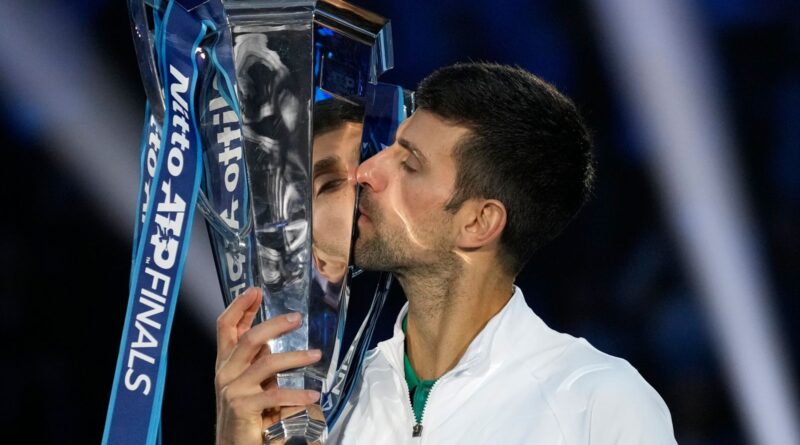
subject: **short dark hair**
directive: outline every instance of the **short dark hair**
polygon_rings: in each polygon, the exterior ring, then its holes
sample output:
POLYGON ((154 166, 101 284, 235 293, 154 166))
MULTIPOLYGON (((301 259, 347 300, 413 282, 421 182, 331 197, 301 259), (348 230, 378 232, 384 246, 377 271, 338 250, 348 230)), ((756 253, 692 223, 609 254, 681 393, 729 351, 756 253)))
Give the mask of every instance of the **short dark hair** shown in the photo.
POLYGON ((455 191, 446 208, 454 212, 469 198, 498 199, 507 209, 507 223, 500 240, 502 267, 513 276, 517 275, 535 251, 558 235, 589 198, 595 173, 591 138, 574 103, 540 78, 518 67, 486 63, 463 63, 438 69, 420 83, 416 95, 417 107, 471 130, 467 136, 457 143, 454 152, 457 168, 455 191))
POLYGON ((329 98, 314 103, 313 132, 315 136, 337 129, 346 123, 363 123, 364 117, 364 106, 344 101, 340 99, 329 98))

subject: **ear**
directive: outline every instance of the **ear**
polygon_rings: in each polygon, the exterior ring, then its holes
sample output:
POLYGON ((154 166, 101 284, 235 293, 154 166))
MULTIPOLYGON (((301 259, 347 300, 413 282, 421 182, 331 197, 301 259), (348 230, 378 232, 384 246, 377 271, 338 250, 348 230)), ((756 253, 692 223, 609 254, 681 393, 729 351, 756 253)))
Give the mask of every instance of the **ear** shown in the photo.
POLYGON ((457 240, 457 246, 466 249, 473 250, 498 242, 507 221, 507 212, 505 207, 500 201, 492 199, 470 199, 464 203, 458 213, 461 224, 459 228, 459 234, 457 240))

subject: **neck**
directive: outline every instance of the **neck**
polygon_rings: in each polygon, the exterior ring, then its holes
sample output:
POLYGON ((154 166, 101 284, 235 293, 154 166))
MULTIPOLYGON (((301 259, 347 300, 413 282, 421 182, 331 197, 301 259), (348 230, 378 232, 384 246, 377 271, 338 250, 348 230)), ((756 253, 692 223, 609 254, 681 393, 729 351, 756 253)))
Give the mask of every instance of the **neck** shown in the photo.
POLYGON ((511 297, 513 286, 513 279, 501 274, 494 268, 481 270, 473 265, 469 270, 450 267, 439 273, 431 269, 418 273, 408 273, 397 276, 409 301, 408 322, 406 336, 406 352, 418 378, 425 380, 438 378, 456 365, 472 341, 481 331, 491 318, 501 310, 511 297))

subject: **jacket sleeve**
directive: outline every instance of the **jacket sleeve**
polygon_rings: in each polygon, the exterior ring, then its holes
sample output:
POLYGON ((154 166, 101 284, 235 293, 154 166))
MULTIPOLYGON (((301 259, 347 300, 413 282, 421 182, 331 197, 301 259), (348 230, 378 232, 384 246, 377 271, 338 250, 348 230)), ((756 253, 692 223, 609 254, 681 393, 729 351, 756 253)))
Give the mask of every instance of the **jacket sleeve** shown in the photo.
POLYGON ((596 445, 676 445, 670 413, 665 403, 656 391, 639 375, 637 371, 629 366, 610 372, 599 373, 598 379, 595 383, 589 407, 590 411, 589 431, 590 443, 596 445))

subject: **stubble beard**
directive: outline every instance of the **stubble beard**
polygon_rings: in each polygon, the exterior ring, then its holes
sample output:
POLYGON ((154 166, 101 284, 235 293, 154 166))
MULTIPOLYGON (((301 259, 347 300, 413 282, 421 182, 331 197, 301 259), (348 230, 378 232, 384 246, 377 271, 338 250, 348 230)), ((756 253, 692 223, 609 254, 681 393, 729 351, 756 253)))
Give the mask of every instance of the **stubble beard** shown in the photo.
POLYGON ((354 254, 354 263, 362 269, 392 272, 398 272, 408 260, 408 256, 402 246, 402 242, 396 235, 389 233, 384 236, 377 229, 379 222, 373 219, 373 229, 371 235, 365 236, 359 231, 358 237, 355 243, 354 254))
POLYGON ((403 234, 382 228, 378 221, 373 220, 373 225, 368 236, 359 235, 354 248, 354 263, 363 269, 391 272, 397 277, 409 301, 417 295, 424 298, 414 300, 430 314, 439 314, 453 302, 446 297, 452 293, 464 272, 463 265, 442 237, 432 242, 426 250, 427 259, 414 251, 415 247, 403 234))
POLYGON ((372 222, 369 234, 358 233, 354 248, 354 265, 369 270, 384 271, 402 275, 412 274, 417 275, 421 272, 433 273, 452 272, 456 270, 454 256, 444 240, 433 237, 426 237, 429 241, 424 248, 414 246, 409 239, 404 236, 404 230, 393 230, 385 225, 378 212, 372 212, 369 217, 372 222), (426 251, 427 260, 414 249, 422 249, 426 251))
MULTIPOLYGON (((413 276, 423 280, 429 278, 438 285, 451 281, 460 274, 461 268, 453 252, 453 247, 443 234, 417 232, 417 237, 423 240, 424 245, 415 245, 408 237, 408 227, 394 227, 385 220, 381 211, 371 200, 369 195, 362 195, 361 204, 369 220, 367 230, 358 229, 353 252, 353 260, 355 265, 364 269, 391 272, 400 278, 413 276)), ((418 227, 447 227, 451 223, 446 213, 440 220, 421 221, 418 227)))

